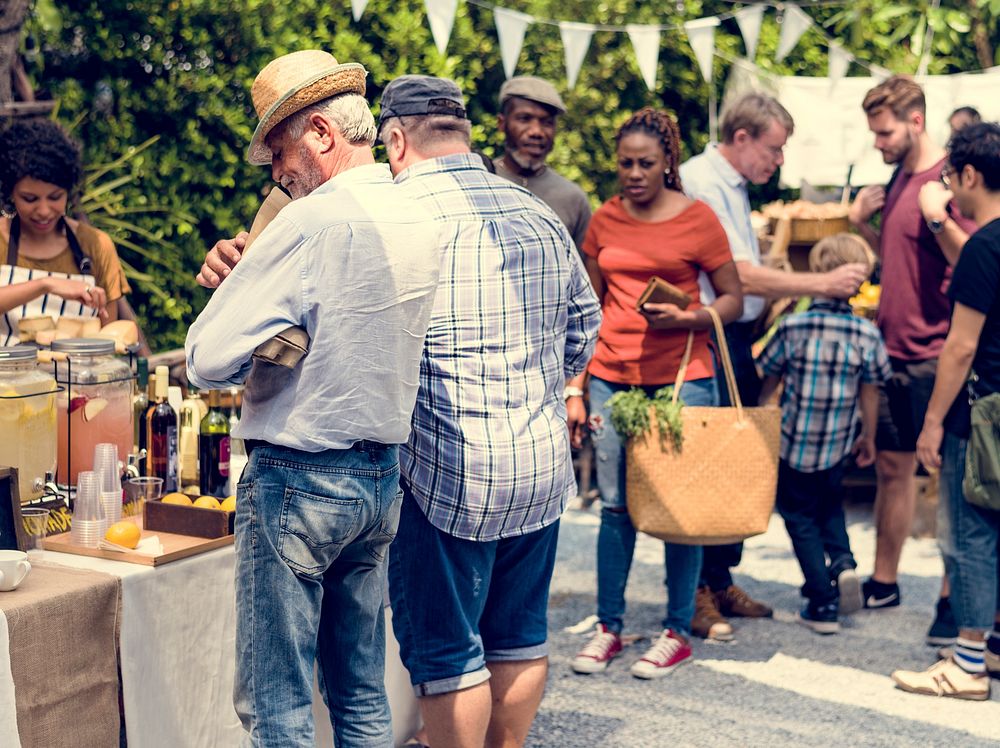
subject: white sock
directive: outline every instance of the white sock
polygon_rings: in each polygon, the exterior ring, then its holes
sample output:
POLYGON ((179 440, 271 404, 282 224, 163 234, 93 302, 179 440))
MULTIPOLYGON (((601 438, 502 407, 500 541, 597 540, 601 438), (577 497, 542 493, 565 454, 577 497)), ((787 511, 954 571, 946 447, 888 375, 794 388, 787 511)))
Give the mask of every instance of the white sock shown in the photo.
POLYGON ((985 648, 985 641, 976 641, 967 639, 960 636, 957 640, 954 656, 955 662, 965 671, 973 674, 985 672, 984 654, 985 648))

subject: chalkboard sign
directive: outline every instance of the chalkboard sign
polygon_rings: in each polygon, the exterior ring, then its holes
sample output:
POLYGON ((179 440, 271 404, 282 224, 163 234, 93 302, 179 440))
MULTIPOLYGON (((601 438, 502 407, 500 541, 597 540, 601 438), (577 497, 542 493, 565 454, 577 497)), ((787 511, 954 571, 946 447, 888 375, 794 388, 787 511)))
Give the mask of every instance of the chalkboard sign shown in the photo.
POLYGON ((23 550, 26 546, 26 536, 22 522, 18 484, 18 474, 16 468, 0 467, 0 549, 13 550, 23 550))

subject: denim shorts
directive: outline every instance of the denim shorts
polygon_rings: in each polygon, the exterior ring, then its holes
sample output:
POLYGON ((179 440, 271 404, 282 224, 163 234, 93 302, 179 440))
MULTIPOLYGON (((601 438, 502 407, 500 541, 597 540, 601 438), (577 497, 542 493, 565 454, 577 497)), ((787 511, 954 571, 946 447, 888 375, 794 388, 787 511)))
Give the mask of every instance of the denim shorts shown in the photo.
POLYGON ((554 567, 559 521, 527 535, 484 542, 461 539, 443 532, 429 522, 403 480, 404 494, 398 532, 390 551, 389 581, 394 633, 400 645, 401 656, 418 697, 461 691, 484 682, 491 677, 485 663, 493 661, 522 661, 547 657, 547 610, 549 585, 554 567))

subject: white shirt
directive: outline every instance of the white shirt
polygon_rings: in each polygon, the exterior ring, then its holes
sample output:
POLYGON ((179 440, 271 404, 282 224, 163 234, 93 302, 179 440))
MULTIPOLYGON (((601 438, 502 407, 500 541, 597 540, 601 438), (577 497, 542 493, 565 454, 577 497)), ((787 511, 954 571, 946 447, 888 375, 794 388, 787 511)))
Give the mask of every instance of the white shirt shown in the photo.
MULTIPOLYGON (((751 222, 751 210, 746 181, 719 151, 717 144, 710 144, 703 153, 690 159, 680 167, 680 176, 685 193, 690 197, 707 203, 716 214, 726 233, 735 263, 748 262, 755 266, 761 266, 761 255, 757 237, 751 222)), ((744 295, 743 314, 739 321, 752 322, 760 316, 765 306, 765 298, 753 295, 744 295)), ((715 300, 714 288, 703 273, 700 279, 703 303, 708 304, 715 300)))
POLYGON ((310 194, 285 206, 219 288, 188 333, 186 344, 188 379, 199 388, 221 388, 247 381, 241 420, 234 435, 312 452, 348 448, 360 439, 399 445, 407 440, 417 390, 421 355, 438 282, 440 229, 423 207, 403 194, 384 165, 368 165, 341 172, 310 194), (305 327, 312 341, 309 352, 294 370, 250 361, 256 347, 293 324, 305 327))

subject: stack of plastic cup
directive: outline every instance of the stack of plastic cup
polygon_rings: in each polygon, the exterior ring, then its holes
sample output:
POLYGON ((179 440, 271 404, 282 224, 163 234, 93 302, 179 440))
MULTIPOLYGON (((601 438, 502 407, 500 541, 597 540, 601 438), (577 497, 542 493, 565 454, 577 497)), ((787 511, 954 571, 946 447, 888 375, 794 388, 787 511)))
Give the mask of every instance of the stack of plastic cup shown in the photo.
POLYGON ((100 484, 97 475, 92 471, 83 471, 78 474, 78 479, 71 528, 71 536, 74 544, 93 548, 97 548, 107 528, 107 524, 100 498, 100 484))
POLYGON ((93 466, 93 471, 97 475, 100 486, 100 499, 108 526, 121 520, 122 512, 122 490, 120 466, 118 460, 118 448, 116 443, 100 443, 95 446, 93 466))

